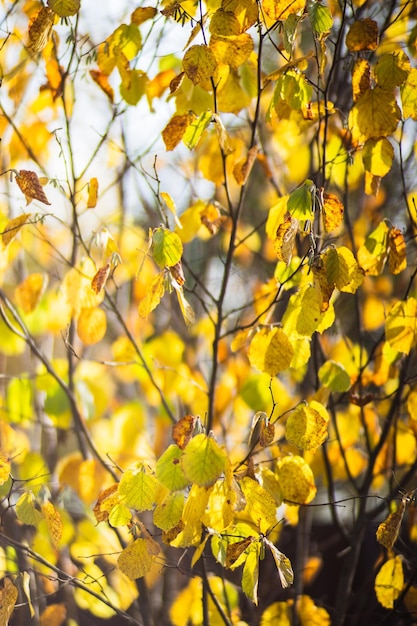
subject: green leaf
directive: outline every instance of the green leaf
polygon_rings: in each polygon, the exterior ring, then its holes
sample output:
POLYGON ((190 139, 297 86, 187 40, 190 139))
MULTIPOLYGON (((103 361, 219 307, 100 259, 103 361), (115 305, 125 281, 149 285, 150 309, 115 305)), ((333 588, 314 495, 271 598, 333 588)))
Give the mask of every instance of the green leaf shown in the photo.
POLYGON ((127 526, 132 520, 132 515, 129 509, 126 505, 122 503, 118 503, 110 511, 108 520, 110 525, 113 527, 127 526))
POLYGON ((330 360, 323 364, 320 368, 318 374, 321 384, 334 392, 346 392, 351 386, 350 377, 344 367, 340 364, 330 360))
POLYGON ((148 82, 148 78, 146 74, 139 70, 134 69, 128 72, 128 75, 123 75, 122 81, 120 85, 120 95, 129 105, 135 106, 140 100, 145 93, 148 82))
POLYGON ((211 110, 207 110, 202 113, 188 125, 186 130, 183 135, 182 139, 185 145, 191 150, 195 148, 198 144, 201 138, 203 133, 208 126, 213 120, 213 115, 211 110))
POLYGON ((139 462, 136 467, 128 470, 124 473, 120 482, 118 490, 121 502, 130 508, 140 511, 149 510, 153 508, 155 501, 156 491, 159 485, 158 481, 152 474, 148 473, 144 465, 139 462))
POLYGON ((190 482, 185 476, 181 463, 181 459, 183 455, 183 451, 176 445, 173 444, 169 446, 158 460, 156 466, 156 476, 160 483, 168 489, 172 491, 180 490, 186 487, 190 482))
POLYGON ((214 439, 202 433, 193 438, 185 448, 182 459, 182 467, 187 478, 192 482, 200 486, 206 487, 214 484, 225 469, 226 465, 227 456, 224 450, 218 445, 214 439))
POLYGON ((163 530, 168 531, 176 526, 180 522, 184 507, 184 493, 174 492, 169 494, 162 503, 157 506, 154 511, 153 520, 154 524, 163 530))
POLYGON ((152 243, 153 257, 155 261, 161 268, 166 267, 171 267, 177 264, 181 259, 183 251, 183 246, 180 237, 174 232, 161 227, 153 230, 152 243))
POLYGON ((292 217, 302 221, 310 220, 314 219, 314 215, 312 203, 312 190, 315 186, 311 180, 307 179, 304 184, 291 193, 288 199, 287 208, 292 217))
POLYGON ((15 508, 16 514, 19 520, 24 524, 35 526, 44 518, 39 505, 34 495, 31 491, 26 491, 18 500, 15 508))
POLYGON ((7 411, 9 421, 13 423, 20 423, 33 419, 33 406, 32 408, 33 392, 31 381, 26 378, 14 378, 9 383, 7 387, 7 411))
POLYGON ((320 2, 314 2, 311 6, 309 10, 309 15, 312 27, 316 35, 321 35, 331 30, 333 23, 332 15, 328 7, 323 6, 320 2))

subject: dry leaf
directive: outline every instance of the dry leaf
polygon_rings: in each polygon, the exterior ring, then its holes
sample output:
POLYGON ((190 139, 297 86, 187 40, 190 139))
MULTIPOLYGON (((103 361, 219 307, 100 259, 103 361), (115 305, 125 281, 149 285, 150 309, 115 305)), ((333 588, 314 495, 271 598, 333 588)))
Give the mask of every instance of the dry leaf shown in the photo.
POLYGON ((24 214, 13 219, 6 223, 5 227, 2 233, 2 241, 5 248, 15 237, 24 224, 26 223, 31 214, 24 214))
POLYGON ((20 170, 16 176, 15 180, 19 187, 26 197, 27 204, 29 204, 34 199, 35 199, 47 205, 51 204, 48 200, 42 188, 39 178, 35 172, 27 170, 20 170))

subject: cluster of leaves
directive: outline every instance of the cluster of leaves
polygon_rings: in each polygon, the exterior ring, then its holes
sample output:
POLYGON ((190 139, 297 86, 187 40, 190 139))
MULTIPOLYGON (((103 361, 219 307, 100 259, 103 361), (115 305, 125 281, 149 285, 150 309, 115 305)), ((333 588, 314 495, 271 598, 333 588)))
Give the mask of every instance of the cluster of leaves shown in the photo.
MULTIPOLYGON (((370 528, 375 539, 366 574, 375 591, 374 611, 416 611, 416 561, 406 547, 417 539, 413 515, 413 477, 417 468, 417 389, 416 385, 417 303, 415 263, 417 216, 413 183, 417 111, 416 27, 413 3, 405 0, 384 3, 305 0, 240 0, 167 2, 121 9, 117 27, 99 40, 80 0, 2 2, 3 96, 0 106, 2 197, 0 208, 0 466, 2 587, 0 618, 6 624, 13 612, 39 616, 42 624, 82 623, 83 610, 102 620, 117 615, 121 621, 152 626, 160 613, 173 624, 344 624, 353 611, 367 621, 368 586, 351 596, 362 550, 370 528), (306 539, 314 509, 344 550, 337 578, 324 553, 306 539), (273 566, 277 593, 266 599, 262 572, 273 566), (322 578, 335 583, 334 596, 313 589, 322 578), (341 515, 337 501, 348 493, 349 517, 341 515), (91 135, 82 124, 94 99, 91 135), (144 130, 143 117, 156 127, 151 140, 144 130)), ((93 7, 93 22, 104 15, 93 7)))

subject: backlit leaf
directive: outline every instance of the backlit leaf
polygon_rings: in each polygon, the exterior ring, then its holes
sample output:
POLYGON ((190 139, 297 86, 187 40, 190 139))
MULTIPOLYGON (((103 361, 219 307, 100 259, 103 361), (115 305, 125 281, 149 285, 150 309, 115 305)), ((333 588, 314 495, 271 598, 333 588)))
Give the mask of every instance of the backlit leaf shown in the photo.
POLYGON ((108 516, 108 521, 111 526, 115 528, 120 527, 127 526, 131 524, 132 518, 132 514, 130 510, 127 506, 117 501, 111 509, 108 516))
POLYGON ((374 50, 377 48, 379 37, 378 27, 377 22, 369 18, 356 21, 351 25, 346 37, 346 45, 351 53, 365 50, 374 50))
POLYGON ((172 285, 175 290, 182 314, 187 327, 190 328, 194 324, 195 320, 195 314, 193 309, 189 303, 186 299, 181 285, 179 285, 177 281, 173 279, 172 285))
POLYGON ((283 329, 289 338, 310 337, 316 331, 323 317, 324 307, 322 309, 323 299, 318 291, 315 287, 310 285, 301 289, 291 296, 289 303, 282 319, 283 329))
POLYGON ((250 56, 254 48, 253 38, 247 33, 242 33, 238 35, 227 37, 220 37, 212 35, 209 46, 218 64, 228 65, 236 69, 244 63, 250 56))
POLYGON ((98 182, 97 178, 94 177, 90 179, 88 186, 88 193, 87 208, 95 208, 97 203, 98 195, 98 182))
POLYGON ((357 256, 359 264, 366 274, 373 276, 377 276, 381 273, 386 261, 388 252, 388 238, 389 228, 385 221, 382 221, 366 238, 364 243, 358 250, 357 256))
POLYGON ((59 512, 50 501, 46 501, 45 503, 41 505, 41 509, 46 521, 46 524, 54 547, 58 547, 58 545, 62 537, 63 531, 63 523, 62 518, 59 512))
POLYGON ((154 511, 153 518, 153 523, 164 531, 167 531, 176 526, 180 522, 184 506, 184 502, 185 498, 183 493, 171 493, 159 504, 158 504, 154 511))
POLYGON ((147 287, 144 298, 140 301, 138 309, 139 316, 142 318, 147 318, 150 313, 158 306, 165 292, 165 278, 163 270, 155 276, 147 287))
POLYGON ((11 469, 11 465, 10 460, 4 453, 0 452, 0 485, 3 485, 9 478, 11 469))
POLYGON ((131 15, 131 22, 137 25, 139 25, 152 18, 157 14, 157 8, 150 6, 145 7, 139 7, 134 10, 131 15))
POLYGON ((261 617, 260 626, 275 626, 278 624, 281 626, 291 626, 291 618, 290 614, 291 610, 287 602, 280 601, 282 602, 275 602, 267 607, 263 612, 261 617))
POLYGON ((366 59, 360 58, 355 61, 352 73, 352 87, 353 99, 355 103, 361 95, 371 88, 371 70, 369 62, 366 59))
POLYGON ((331 619, 329 613, 325 608, 317 606, 314 602, 312 598, 306 595, 302 595, 297 598, 296 609, 302 626, 307 626, 310 624, 317 624, 317 626, 331 626, 331 619))
POLYGON ((47 45, 52 33, 52 27, 55 20, 56 14, 50 7, 42 7, 38 12, 33 15, 29 24, 28 33, 28 48, 32 53, 40 53, 47 45))
POLYGON ((233 175, 238 185, 244 185, 248 178, 256 159, 258 152, 258 148, 254 145, 248 152, 246 159, 235 163, 233 170, 233 175))
POLYGON ((174 441, 182 451, 190 441, 194 432, 195 427, 196 423, 196 417, 190 415, 186 415, 177 422, 174 425, 172 429, 172 436, 174 441))
POLYGON ((123 573, 129 578, 133 580, 145 576, 151 569, 155 562, 156 556, 159 551, 159 546, 154 540, 147 538, 138 538, 127 546, 120 555, 117 561, 118 566, 123 573))
POLYGON ((296 409, 290 413, 287 419, 285 431, 285 435, 288 441, 300 449, 307 450, 318 448, 327 439, 328 433, 329 416, 325 407, 318 402, 313 400, 307 405, 302 404, 296 409))
POLYGON ((400 301, 393 305, 386 318, 385 327, 385 333, 386 339, 390 346, 398 352, 408 354, 417 341, 417 300, 411 297, 404 301, 400 301))
POLYGON ((187 113, 180 115, 174 115, 170 120, 162 132, 162 137, 167 151, 173 150, 181 141, 188 127, 195 117, 192 113, 187 113))
POLYGON ((94 276, 91 282, 91 286, 94 292, 97 294, 104 288, 108 277, 110 273, 110 264, 108 263, 100 268, 94 276))
POLYGON ((0 624, 3 626, 7 626, 10 618, 14 610, 15 606, 18 596, 18 591, 17 587, 13 584, 10 578, 4 577, 2 580, 2 587, 0 587, 0 624))
POLYGON ((325 192, 323 195, 323 205, 322 207, 324 227, 326 232, 331 232, 339 227, 343 223, 344 208, 343 204, 335 194, 325 192))
POLYGON ((33 273, 28 276, 25 280, 16 287, 15 292, 16 301, 19 307, 27 314, 33 311, 38 304, 45 289, 47 280, 45 274, 33 273))
POLYGON ((263 539, 263 543, 270 549, 277 568, 282 588, 285 589, 292 585, 294 580, 294 575, 290 560, 268 539, 265 536, 263 539))
POLYGON ((28 220, 31 214, 24 214, 19 216, 8 221, 5 225, 2 232, 2 242, 5 247, 13 240, 18 233, 22 227, 28 220))
POLYGON ((256 605, 258 604, 258 593, 259 571, 259 557, 260 547, 258 541, 253 545, 257 546, 256 549, 249 552, 244 564, 242 576, 242 590, 249 599, 256 605))
POLYGON ((240 486, 244 495, 245 503, 244 511, 253 522, 258 530, 262 533, 266 533, 276 522, 276 506, 275 499, 255 480, 245 476, 240 482, 240 486))
POLYGON ((377 541, 384 546, 388 551, 392 549, 398 537, 406 506, 406 498, 403 498, 397 510, 390 513, 386 519, 379 524, 376 534, 377 541))
POLYGON ((112 87, 109 82, 107 74, 98 70, 90 70, 90 74, 95 83, 99 86, 106 95, 112 104, 114 101, 114 91, 112 87))
POLYGON ((79 11, 80 7, 80 0, 48 0, 48 6, 56 13, 61 17, 67 17, 75 15, 79 11))
POLYGON ((394 150, 392 145, 388 139, 384 137, 376 139, 368 139, 365 144, 362 155, 363 162, 366 170, 372 173, 373 175, 382 177, 386 175, 391 169, 394 157, 394 150))
POLYGON ((34 526, 37 526, 43 518, 39 503, 37 501, 32 491, 26 491, 21 495, 16 504, 15 508, 17 517, 22 523, 34 526))
POLYGON ((318 374, 321 384, 334 392, 342 393, 348 390, 351 386, 351 380, 349 375, 342 364, 329 360, 324 363, 320 368, 318 374))
POLYGON ((132 508, 140 512, 152 509, 155 503, 156 492, 159 484, 155 477, 147 470, 143 464, 137 463, 136 467, 125 471, 122 476, 118 489, 121 502, 125 504, 127 507, 132 508))
POLYGON ((299 221, 290 215, 288 215, 283 223, 279 225, 274 242, 274 247, 278 260, 282 260, 288 265, 291 260, 296 236, 299 230, 299 221))
POLYGON ((278 461, 276 473, 281 487, 283 499, 290 504, 306 504, 312 501, 316 494, 317 490, 315 485, 313 473, 310 467, 302 457, 298 456, 287 456, 278 461))
POLYGON ((181 490, 187 486, 190 481, 185 477, 181 462, 183 451, 176 445, 173 444, 168 447, 157 461, 155 470, 158 481, 171 491, 181 490))
POLYGON ((27 170, 20 170, 15 179, 17 184, 26 197, 27 204, 29 204, 34 199, 35 199, 47 205, 50 205, 50 203, 45 195, 38 177, 35 172, 27 170))
POLYGON ((40 616, 39 622, 40 626, 62 626, 66 619, 67 613, 67 609, 63 603, 54 603, 47 606, 42 612, 40 616))
POLYGON ((393 89, 403 84, 406 80, 410 72, 411 68, 410 62, 406 54, 402 51, 397 51, 391 54, 383 54, 379 57, 374 69, 374 74, 377 82, 383 89, 393 89))
POLYGON ((183 68, 186 74, 195 85, 206 82, 213 77, 217 67, 217 63, 216 58, 212 50, 205 45, 194 45, 187 50, 183 58, 183 68))
POLYGON ((313 184, 311 180, 306 180, 304 184, 291 193, 288 199, 287 205, 287 209, 291 216, 301 221, 312 220, 314 217, 312 202, 312 186, 313 184))
POLYGON ((287 336, 283 330, 279 328, 274 328, 270 329, 264 328, 254 334, 248 352, 248 357, 252 366, 259 370, 268 374, 272 377, 290 366, 293 353, 293 348, 287 336))
POLYGON ((310 6, 308 14, 311 22, 312 27, 315 33, 320 36, 330 31, 332 27, 333 23, 332 15, 328 7, 324 6, 320 2, 316 2, 310 6))
POLYGON ((350 125, 354 137, 360 141, 366 141, 367 139, 385 137, 393 133, 396 129, 401 117, 401 113, 393 93, 378 86, 373 89, 369 89, 362 94, 357 101, 351 111, 350 118, 350 125))
POLYGON ((114 484, 104 490, 100 493, 96 503, 93 510, 97 523, 99 523, 102 521, 107 521, 109 517, 109 513, 118 501, 119 497, 117 492, 118 488, 118 484, 114 484))
POLYGON ((403 119, 411 118, 417 120, 417 68, 412 68, 405 82, 400 87, 401 100, 403 115, 403 119))
POLYGON ((392 227, 389 232, 389 251, 388 255, 390 272, 395 275, 399 274, 406 269, 407 265, 406 250, 406 246, 403 233, 399 229, 392 227))
POLYGON ((165 228, 161 227, 154 230, 152 234, 152 247, 153 257, 156 263, 162 268, 176 265, 181 259, 183 248, 181 240, 178 234, 165 228))
POLYGON ((106 333, 107 325, 107 320, 105 312, 100 307, 96 307, 92 308, 82 308, 77 319, 77 333, 82 342, 86 345, 91 345, 97 343, 102 340, 106 333))
POLYGON ((193 438, 185 448, 181 460, 183 470, 186 477, 192 482, 200 486, 209 486, 213 484, 225 470, 227 457, 226 452, 216 442, 213 438, 201 433, 193 438))
POLYGON ((186 146, 191 150, 195 148, 198 144, 201 138, 204 131, 213 120, 213 115, 210 110, 206 110, 197 117, 192 119, 183 135, 183 141, 186 146))
POLYGON ((400 594, 404 584, 404 578, 402 560, 401 556, 397 556, 386 561, 377 574, 375 581, 375 591, 378 601, 384 608, 391 609, 394 607, 394 603, 400 594))
POLYGON ((262 0, 262 7, 265 12, 272 21, 282 21, 288 18, 292 14, 301 13, 304 9, 306 4, 306 0, 262 0))

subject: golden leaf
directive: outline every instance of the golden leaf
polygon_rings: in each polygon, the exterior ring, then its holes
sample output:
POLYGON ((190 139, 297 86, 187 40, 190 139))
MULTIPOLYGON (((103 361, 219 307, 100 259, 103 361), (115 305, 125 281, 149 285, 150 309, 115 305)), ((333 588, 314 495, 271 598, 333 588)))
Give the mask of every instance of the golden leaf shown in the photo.
POLYGON ((379 57, 374 69, 375 78, 378 84, 385 89, 393 89, 403 84, 406 80, 411 70, 410 62, 407 56, 403 51, 399 50, 391 54, 383 54, 379 57))
POLYGON ((117 562, 120 569, 127 577, 133 580, 142 577, 150 571, 156 559, 156 555, 159 551, 159 547, 155 540, 140 538, 135 540, 125 548, 119 557, 117 562))
POLYGON ((242 65, 250 56, 254 48, 253 38, 247 33, 243 33, 236 36, 226 37, 220 37, 213 35, 210 40, 210 49, 213 53, 216 60, 219 65, 222 64, 230 66, 236 69, 242 65))
POLYGON ((185 279, 182 267, 181 261, 179 261, 179 262, 169 268, 169 270, 173 279, 177 282, 179 286, 181 286, 185 283, 185 279))
POLYGON ((77 333, 82 342, 86 345, 91 345, 100 341, 105 336, 107 325, 105 312, 101 309, 97 307, 92 307, 90 308, 82 308, 77 320, 77 333))
POLYGON ((217 62, 214 53, 205 45, 194 45, 189 48, 185 54, 183 60, 183 67, 186 74, 195 85, 202 83, 212 78, 217 68, 217 62))
POLYGON ((237 560, 250 545, 255 541, 255 537, 250 536, 238 541, 234 542, 227 545, 226 552, 226 556, 225 565, 227 568, 231 568, 237 560))
POLYGON ((288 417, 285 430, 285 434, 288 442, 303 450, 314 450, 324 443, 328 435, 329 414, 323 405, 318 402, 313 400, 307 405, 300 405, 296 410, 292 411, 288 417))
POLYGON ((164 287, 165 279, 164 272, 162 271, 156 275, 146 290, 146 294, 139 304, 138 311, 140 318, 147 318, 151 311, 153 311, 159 304, 165 292, 165 285, 164 287))
POLYGON ((288 214, 284 222, 278 226, 274 243, 274 249, 278 259, 285 262, 288 266, 291 260, 296 236, 299 230, 299 221, 288 214))
POLYGON ((63 525, 62 518, 59 512, 50 501, 48 501, 41 505, 41 509, 46 521, 47 527, 54 547, 58 547, 58 545, 61 539, 63 531, 63 525))
POLYGON ((246 159, 242 161, 236 162, 233 169, 233 175, 238 185, 244 185, 246 182, 254 164, 257 157, 258 151, 257 146, 253 146, 248 152, 246 159))
POLYGON ((55 603, 47 606, 43 611, 40 616, 40 626, 61 626, 64 622, 66 618, 67 613, 67 609, 63 603, 55 603))
POLYGON ((267 15, 273 22, 278 21, 282 21, 288 18, 292 14, 301 13, 304 9, 306 4, 306 0, 263 0, 262 5, 263 9, 267 15))
POLYGON ((139 25, 152 18, 157 14, 157 8, 149 6, 147 7, 139 7, 134 10, 131 15, 131 22, 137 25, 139 25))
POLYGON ((394 157, 394 150, 392 145, 386 137, 380 137, 378 138, 371 138, 366 141, 363 151, 362 156, 363 161, 366 171, 377 177, 384 177, 391 169, 394 157))
POLYGON ((24 214, 7 222, 2 233, 2 241, 5 248, 15 237, 24 224, 26 223, 31 214, 24 214))
POLYGON ((195 115, 191 113, 180 115, 174 115, 163 130, 162 133, 162 137, 167 151, 171 151, 179 144, 191 122, 195 119, 195 115))
POLYGON ((400 230, 396 228, 391 228, 388 235, 389 245, 388 260, 389 258, 389 268, 392 274, 396 275, 405 270, 407 266, 406 251, 404 236, 400 230))
POLYGON ((339 199, 335 194, 331 193, 324 192, 323 195, 323 207, 322 205, 324 227, 326 232, 331 232, 336 229, 342 224, 344 212, 344 207, 342 203, 339 199))
POLYGON ((249 346, 248 355, 249 360, 252 366, 259 370, 268 374, 272 377, 289 367, 293 356, 294 350, 287 336, 282 329, 278 328, 269 329, 264 328, 255 334, 249 346))
POLYGON ((91 287, 97 295, 104 287, 110 272, 110 265, 108 262, 106 265, 100 268, 94 276, 91 282, 91 287))
POLYGON ((90 179, 88 186, 88 193, 87 208, 95 208, 97 203, 98 193, 98 182, 97 178, 94 177, 90 179))
POLYGON ((378 27, 377 22, 376 22, 370 18, 365 18, 367 19, 357 21, 353 23, 348 32, 346 38, 346 45, 350 52, 354 52, 366 50, 376 50, 379 38, 378 27))
POLYGON ((378 527, 376 534, 377 541, 390 551, 392 549, 398 537, 406 506, 406 499, 404 496, 397 510, 389 514, 386 520, 381 523, 378 527))
POLYGON ((52 32, 52 27, 55 20, 56 14, 50 7, 42 7, 31 19, 28 30, 28 49, 34 53, 39 53, 44 49, 48 42, 52 32))
POLYGON ((356 60, 354 66, 352 74, 352 85, 353 99, 355 103, 361 95, 371 87, 371 80, 370 66, 369 62, 365 59, 361 58, 356 60))
POLYGON ((401 592, 404 584, 404 576, 401 556, 397 556, 386 561, 377 574, 375 581, 375 591, 378 601, 384 608, 393 609, 395 600, 397 599, 401 592))
POLYGON ((97 522, 98 523, 102 521, 107 521, 109 517, 109 513, 114 506, 118 502, 119 498, 118 492, 118 484, 114 484, 101 492, 93 509, 93 512, 97 522))
POLYGON ((18 305, 26 314, 32 312, 38 304, 43 293, 47 282, 47 278, 45 275, 38 273, 32 273, 25 280, 16 287, 15 292, 16 301, 18 305))
POLYGON ((4 586, 0 590, 0 624, 6 626, 9 622, 10 616, 12 615, 18 595, 18 591, 16 587, 12 582, 10 578, 6 577, 2 581, 4 586))
POLYGON ((287 456, 278 461, 277 473, 282 492, 282 497, 290 504, 307 504, 315 497, 317 490, 314 481, 314 476, 310 467, 302 457, 298 456, 287 456))
POLYGON ((370 138, 376 138, 385 137, 393 133, 396 129, 401 117, 401 112, 397 104, 394 94, 378 86, 364 92, 355 104, 350 113, 350 124, 353 137, 361 141, 365 141, 370 138))
POLYGON ((170 93, 171 94, 175 93, 180 87, 183 81, 185 76, 185 72, 182 71, 175 77, 171 80, 169 85, 170 93))
POLYGON ((0 485, 2 485, 9 479, 11 468, 11 463, 9 457, 4 454, 5 453, 0 452, 0 485))
POLYGON ((94 81, 101 89, 106 95, 109 99, 112 104, 114 101, 114 91, 110 84, 108 79, 108 75, 98 70, 90 70, 90 75, 94 81))
POLYGON ((15 180, 19 187, 26 197, 27 204, 29 204, 34 199, 35 199, 47 205, 50 205, 50 203, 45 195, 37 175, 35 172, 27 170, 20 170, 16 176, 15 180))
POLYGON ((48 5, 55 13, 61 17, 69 17, 77 14, 80 8, 80 0, 48 0, 48 5))
POLYGON ((194 430, 196 421, 196 417, 190 415, 186 415, 177 422, 172 428, 172 436, 174 441, 180 449, 184 449, 191 439, 193 435, 194 430))

